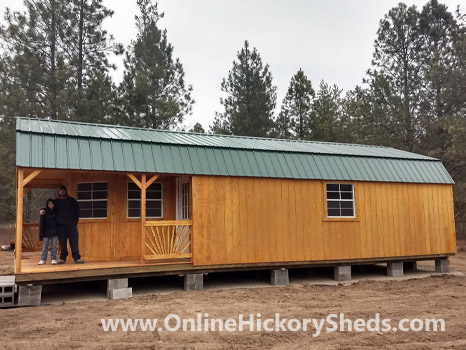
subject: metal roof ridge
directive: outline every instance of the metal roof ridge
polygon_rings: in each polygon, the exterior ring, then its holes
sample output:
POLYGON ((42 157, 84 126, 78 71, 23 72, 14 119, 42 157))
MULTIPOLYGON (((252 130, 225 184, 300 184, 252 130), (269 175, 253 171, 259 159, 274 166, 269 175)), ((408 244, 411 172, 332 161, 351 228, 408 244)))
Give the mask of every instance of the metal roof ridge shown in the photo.
MULTIPOLYGON (((39 122, 65 124, 122 129, 137 130, 148 132, 185 135, 195 135, 203 137, 218 137, 234 139, 245 139, 289 143, 312 144, 335 145, 369 148, 369 149, 378 148, 406 153, 407 157, 396 156, 366 155, 360 155, 344 153, 315 152, 292 150, 279 150, 241 147, 233 147, 218 145, 214 146, 206 145, 187 144, 175 142, 153 142, 141 139, 133 139, 133 141, 142 142, 146 142, 152 144, 165 144, 183 146, 204 147, 215 148, 263 151, 292 153, 303 154, 317 154, 335 156, 349 156, 375 158, 396 159, 415 160, 440 161, 440 159, 390 147, 377 145, 371 145, 348 143, 336 142, 316 141, 270 138, 247 136, 233 135, 215 134, 199 133, 173 130, 169 130, 146 128, 123 126, 119 125, 95 123, 89 123, 72 121, 36 118, 28 117, 17 117, 17 119, 39 122), (425 158, 410 157, 409 154, 419 155, 425 158)), ((32 133, 36 133, 56 135, 56 133, 45 131, 41 128, 41 132, 21 129, 16 122, 16 131, 32 133)), ((107 138, 92 136, 85 137, 96 139, 105 139, 107 138)), ((77 137, 81 137, 78 135, 65 134, 66 136, 77 137)), ((53 130, 52 126, 49 127, 53 130)))
MULTIPOLYGON (((92 123, 72 121, 49 119, 26 117, 17 117, 17 119, 35 121, 53 123, 73 124, 78 125, 101 127, 110 127, 122 129, 139 130, 149 132, 151 132, 196 135, 207 137, 235 138, 242 139, 261 140, 297 143, 302 143, 336 145, 341 145, 359 147, 394 149, 393 147, 378 145, 371 145, 339 142, 319 141, 308 140, 286 139, 280 138, 262 137, 238 135, 215 134, 191 132, 190 131, 170 130, 148 128, 135 127, 120 125, 96 123, 92 123)), ((47 131, 42 133, 48 133, 47 131)), ((408 151, 403 151, 409 153, 408 151)))

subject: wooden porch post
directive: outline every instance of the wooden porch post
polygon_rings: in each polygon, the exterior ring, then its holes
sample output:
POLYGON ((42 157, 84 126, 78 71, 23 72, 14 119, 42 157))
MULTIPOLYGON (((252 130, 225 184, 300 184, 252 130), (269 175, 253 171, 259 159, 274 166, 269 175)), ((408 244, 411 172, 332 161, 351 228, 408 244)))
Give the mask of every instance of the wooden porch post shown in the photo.
POLYGON ((22 240, 23 214, 24 187, 32 181, 35 177, 41 173, 41 170, 35 170, 24 179, 24 170, 20 168, 17 171, 17 184, 16 215, 16 229, 15 252, 15 273, 20 273, 21 271, 22 240))
POLYGON ((16 229, 15 252, 15 273, 21 273, 21 265, 22 243, 22 234, 23 212, 23 169, 18 169, 17 174, 17 186, 16 221, 16 229))
POLYGON ((145 235, 146 213, 146 176, 144 173, 141 178, 141 254, 140 259, 141 265, 144 261, 145 243, 145 235))

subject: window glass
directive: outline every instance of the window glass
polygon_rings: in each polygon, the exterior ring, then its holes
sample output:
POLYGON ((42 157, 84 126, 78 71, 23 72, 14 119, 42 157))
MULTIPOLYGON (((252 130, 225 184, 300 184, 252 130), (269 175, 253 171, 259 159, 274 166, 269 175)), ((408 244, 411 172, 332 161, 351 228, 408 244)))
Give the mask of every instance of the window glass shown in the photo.
POLYGON ((354 200, 354 184, 326 184, 327 213, 327 217, 355 217, 354 200))
POLYGON ((80 211, 80 218, 86 219, 95 218, 107 218, 108 187, 108 182, 94 182, 92 183, 79 183, 77 186, 77 200, 79 205, 80 211))

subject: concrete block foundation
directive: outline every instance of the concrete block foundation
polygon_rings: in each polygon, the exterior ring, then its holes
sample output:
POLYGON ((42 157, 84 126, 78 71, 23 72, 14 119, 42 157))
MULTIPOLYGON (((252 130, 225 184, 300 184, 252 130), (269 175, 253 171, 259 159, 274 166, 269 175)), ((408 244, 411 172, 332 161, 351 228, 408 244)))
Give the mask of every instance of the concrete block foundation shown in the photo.
POLYGON ((448 258, 442 258, 444 259, 439 259, 435 260, 435 271, 438 273, 448 273, 449 271, 449 265, 450 263, 448 258))
POLYGON ((344 265, 342 266, 335 266, 334 269, 334 280, 339 281, 350 281, 351 279, 351 266, 349 265, 344 265))
POLYGON ((288 269, 282 269, 278 270, 271 270, 271 284, 274 286, 285 286, 289 285, 289 278, 288 269))
POLYGON ((184 288, 186 291, 199 290, 203 290, 203 274, 186 274, 184 277, 184 288))
POLYGON ((42 285, 29 285, 25 286, 19 286, 18 289, 18 306, 37 306, 41 304, 41 299, 42 285))
POLYGON ((128 288, 128 279, 126 278, 122 278, 120 279, 111 279, 107 280, 107 298, 110 299, 114 300, 121 299, 127 299, 132 297, 132 288, 128 288))
POLYGON ((15 276, 0 276, 0 308, 3 307, 7 307, 12 306, 14 305, 15 283, 15 276))
POLYGON ((387 276, 392 277, 403 277, 403 263, 401 262, 394 262, 392 263, 387 263, 387 276))

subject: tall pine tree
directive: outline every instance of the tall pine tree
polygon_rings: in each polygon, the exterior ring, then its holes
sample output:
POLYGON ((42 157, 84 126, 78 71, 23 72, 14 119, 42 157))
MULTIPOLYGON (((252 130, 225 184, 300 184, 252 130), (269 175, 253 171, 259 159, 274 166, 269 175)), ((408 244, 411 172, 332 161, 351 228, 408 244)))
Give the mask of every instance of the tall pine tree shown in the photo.
POLYGON ((251 48, 247 40, 245 41, 244 46, 237 54, 237 61, 233 61, 233 68, 228 72, 228 77, 223 79, 221 86, 222 92, 226 93, 227 97, 221 99, 221 103, 225 110, 221 113, 217 112, 213 123, 210 128, 213 133, 228 134, 250 136, 265 137, 271 134, 274 122, 273 113, 276 103, 276 87, 272 85, 272 75, 267 64, 264 65, 260 56, 256 48, 251 48))
POLYGON ((300 68, 297 73, 292 78, 284 100, 283 100, 280 113, 275 123, 275 136, 281 138, 291 138, 304 140, 308 136, 311 119, 312 105, 313 99, 315 94, 311 82, 300 68))
POLYGON ((24 0, 25 10, 13 12, 6 8, 3 22, 0 27, 0 155, 3 160, 0 164, 0 188, 4 196, 0 206, 0 220, 14 219, 15 194, 14 190, 15 168, 15 117, 31 117, 102 122, 107 120, 113 109, 114 90, 107 71, 112 68, 107 59, 108 54, 121 52, 121 46, 117 44, 107 44, 110 37, 102 27, 103 20, 113 13, 102 5, 103 0, 46 0, 40 1, 24 0))
POLYGON ((312 106, 312 113, 309 125, 310 139, 315 140, 331 142, 339 141, 338 136, 340 131, 339 126, 341 116, 342 98, 341 99, 342 90, 335 85, 332 86, 322 80, 312 106))
POLYGON ((388 113, 380 116, 386 125, 392 125, 393 131, 393 137, 397 139, 394 146, 411 151, 419 150, 419 145, 422 135, 418 113, 419 103, 418 99, 421 87, 422 73, 419 65, 422 46, 422 41, 419 35, 418 26, 419 14, 415 6, 409 7, 401 3, 396 7, 391 9, 380 22, 375 43, 375 49, 372 62, 373 69, 369 70, 369 83, 377 99, 388 107, 383 109, 388 113))
POLYGON ((117 122, 126 125, 164 129, 172 129, 180 124, 186 115, 190 114, 194 102, 191 96, 192 86, 186 86, 183 67, 179 59, 173 57, 173 46, 168 42, 167 31, 159 28, 159 20, 163 17, 163 13, 159 13, 157 5, 152 4, 150 0, 137 0, 141 15, 135 17, 138 30, 137 39, 132 42, 126 53, 124 62, 125 68, 123 80, 119 88, 119 103, 120 111, 117 122))

